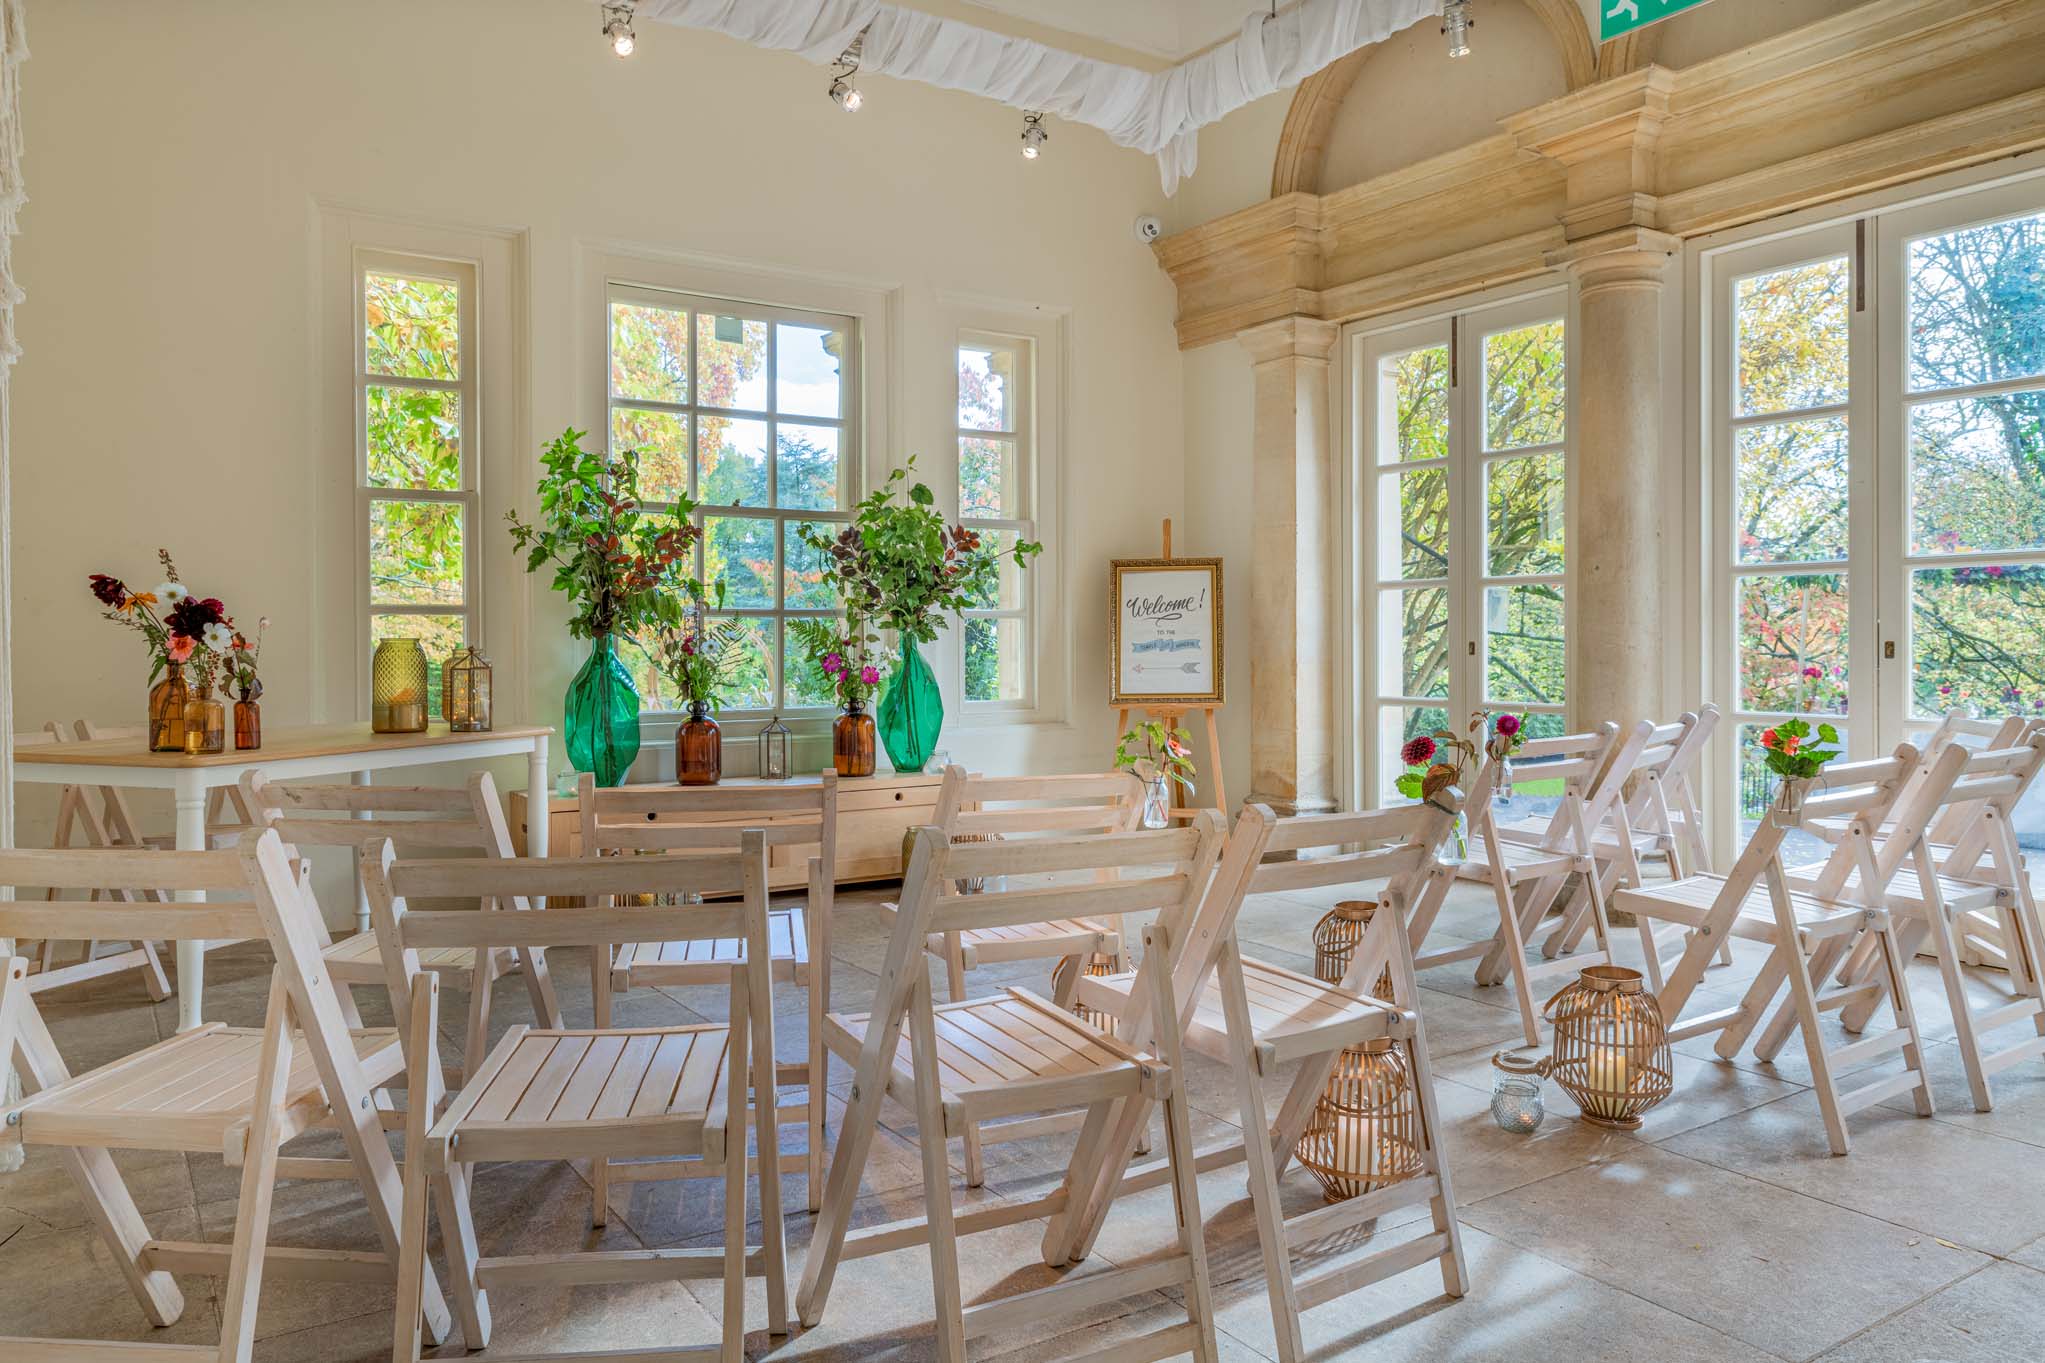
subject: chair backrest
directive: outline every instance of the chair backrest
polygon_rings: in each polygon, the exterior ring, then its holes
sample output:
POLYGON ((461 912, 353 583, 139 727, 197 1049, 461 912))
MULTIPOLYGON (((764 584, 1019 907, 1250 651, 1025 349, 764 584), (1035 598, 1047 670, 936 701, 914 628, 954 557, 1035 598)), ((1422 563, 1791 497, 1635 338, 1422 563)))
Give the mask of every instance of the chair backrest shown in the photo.
POLYGON ((421 948, 470 947, 479 949, 613 946, 648 938, 667 942, 739 937, 746 949, 733 968, 753 1000, 771 1000, 770 947, 768 935, 766 833, 758 828, 739 830, 730 850, 705 850, 694 855, 565 859, 536 858, 400 860, 389 841, 365 851, 363 880, 393 1005, 407 1011, 420 971, 417 953, 421 948), (555 906, 540 914, 411 911, 409 902, 450 898, 550 900, 555 906), (692 904, 679 901, 704 894, 731 895, 738 896, 692 904), (632 902, 643 895, 655 897, 651 907, 632 902), (599 901, 595 906, 576 906, 578 900, 599 901))
POLYGON ((935 824, 953 838, 1016 838, 1036 836, 1058 837, 1131 831, 1137 827, 1142 811, 1143 783, 1133 772, 1124 770, 1076 775, 991 777, 971 774, 954 764, 945 769, 934 817, 935 824))
POLYGON ((1487 843, 1499 837, 1580 852, 1589 852, 1592 837, 1586 794, 1609 766, 1619 727, 1608 720, 1589 732, 1526 740, 1512 758, 1507 784, 1516 793, 1524 786, 1562 782, 1563 792, 1542 834, 1522 834, 1501 828, 1493 816, 1493 803, 1488 797, 1498 784, 1495 761, 1486 756, 1479 767, 1468 812, 1473 834, 1486 837, 1487 843))
MULTIPOLYGON (((1977 751, 1991 751, 2023 747, 2029 736, 2045 724, 2037 719, 2016 715, 1983 721, 1957 711, 1944 719, 1933 737, 1945 736, 1938 748, 1951 744, 1966 746, 1966 738, 1981 738, 1977 751)), ((1953 847, 1956 862, 1971 865, 1984 848, 1985 831, 1980 824, 1987 807, 1976 802, 1950 804, 1941 811, 1928 836, 1931 843, 1953 847)), ((1928 754, 1939 750, 1927 745, 1928 754)), ((2024 791, 2015 793, 2020 800, 2024 791)))
POLYGON ((1939 872, 1959 878, 1975 874, 1984 856, 1991 858, 2006 885, 2024 873, 2013 837, 2014 808, 2045 768, 2045 726, 2018 716, 1999 724, 1987 747, 1970 749, 1956 742, 1947 748, 1966 754, 1964 764, 1943 794, 1923 833, 1928 866, 1932 866, 1931 845, 1945 846, 1944 860, 1935 864, 1939 872), (2013 836, 2005 837, 1995 832, 1998 823, 2013 836))
POLYGON ((655 786, 597 787, 591 774, 583 773, 578 786, 578 811, 582 856, 644 852, 699 852, 735 849, 742 830, 759 829, 770 847, 815 847, 821 878, 812 887, 828 896, 836 862, 838 777, 828 770, 816 781, 738 783, 704 787, 655 786))
POLYGON ((260 768, 243 773, 239 789, 259 825, 275 829, 284 841, 295 846, 367 848, 389 839, 411 855, 430 850, 477 849, 499 858, 513 855, 509 830, 489 773, 473 773, 463 787, 409 787, 322 783, 288 783, 271 780, 260 768))
MULTIPOLYGON (((1836 842, 1810 884, 1810 892, 1822 900, 1870 903, 1887 880, 1883 868, 1894 871, 1936 808, 1936 797, 1925 798, 1926 784, 1916 779, 1924 760, 1915 746, 1899 744, 1890 757, 1828 764, 1805 796, 1797 822, 1808 823, 1822 818, 1847 820, 1847 834, 1836 842)), ((1721 894, 1742 896, 1765 879, 1773 885, 1787 885, 1780 849, 1789 828, 1771 812, 1764 814, 1727 877, 1721 894)), ((1940 790, 1958 775, 1959 757, 1947 759, 1940 790)))

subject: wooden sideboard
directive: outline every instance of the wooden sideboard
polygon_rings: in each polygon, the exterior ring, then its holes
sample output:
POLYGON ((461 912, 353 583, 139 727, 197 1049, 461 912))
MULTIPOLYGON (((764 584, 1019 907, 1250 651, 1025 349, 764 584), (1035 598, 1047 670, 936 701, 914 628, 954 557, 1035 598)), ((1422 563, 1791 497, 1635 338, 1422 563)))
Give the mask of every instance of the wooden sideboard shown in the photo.
MULTIPOLYGON (((910 775, 893 774, 839 781, 836 880, 838 884, 900 878, 903 839, 906 829, 933 821, 941 776, 938 772, 910 775)), ((580 856, 576 800, 555 796, 549 799, 549 856, 580 856)), ((770 849, 769 885, 777 890, 804 884, 810 848, 776 846, 770 849)), ((514 845, 521 856, 525 852, 529 813, 526 792, 516 790, 509 795, 509 817, 514 845)), ((737 778, 723 785, 782 784, 759 782, 754 778, 737 778)), ((817 779, 796 777, 795 784, 817 779)))

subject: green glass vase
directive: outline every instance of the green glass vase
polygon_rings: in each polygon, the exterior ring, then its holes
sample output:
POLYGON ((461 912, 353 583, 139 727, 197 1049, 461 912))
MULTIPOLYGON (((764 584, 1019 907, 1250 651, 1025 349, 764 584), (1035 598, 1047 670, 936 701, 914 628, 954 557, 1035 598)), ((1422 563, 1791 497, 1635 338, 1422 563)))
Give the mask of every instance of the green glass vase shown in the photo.
POLYGON ((933 751, 943 722, 943 707, 937 680, 912 639, 904 639, 877 709, 878 730, 894 770, 899 773, 920 773, 933 751))
POLYGON ((565 696, 564 734, 569 760, 576 770, 593 774, 599 786, 617 786, 636 758, 640 747, 640 697, 627 670, 617 658, 610 634, 595 635, 589 658, 572 681, 565 696))

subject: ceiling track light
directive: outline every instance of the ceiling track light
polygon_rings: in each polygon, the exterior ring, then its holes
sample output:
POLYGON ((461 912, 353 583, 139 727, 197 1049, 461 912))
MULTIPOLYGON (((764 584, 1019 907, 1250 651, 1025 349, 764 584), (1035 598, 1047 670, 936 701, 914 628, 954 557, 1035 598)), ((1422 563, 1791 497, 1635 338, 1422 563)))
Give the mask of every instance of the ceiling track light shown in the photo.
POLYGON ((1471 51, 1469 32, 1475 25, 1470 13, 1471 0, 1444 0, 1441 31, 1448 38, 1448 54, 1452 59, 1467 56, 1471 51))
POLYGON ((613 0, 602 5, 603 26, 602 32, 617 56, 622 59, 630 56, 636 48, 636 39, 632 25, 634 10, 634 0, 613 0))
POLYGON ((833 79, 827 93, 830 99, 847 113, 857 113, 863 106, 863 94, 854 83, 858 70, 866 30, 862 29, 851 41, 847 48, 833 64, 833 79))
POLYGON ((1021 135, 1021 153, 1024 158, 1030 160, 1038 159, 1049 139, 1049 134, 1042 124, 1043 114, 1038 111, 1024 111, 1024 129, 1021 135))

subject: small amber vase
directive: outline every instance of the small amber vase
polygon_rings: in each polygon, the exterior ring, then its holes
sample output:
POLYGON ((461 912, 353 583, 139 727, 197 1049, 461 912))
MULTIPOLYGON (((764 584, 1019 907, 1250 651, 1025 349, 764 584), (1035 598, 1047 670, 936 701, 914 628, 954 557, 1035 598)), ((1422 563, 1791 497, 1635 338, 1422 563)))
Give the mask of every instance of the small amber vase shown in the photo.
POLYGON ((863 701, 848 701, 833 726, 834 768, 839 777, 869 777, 874 774, 876 763, 876 727, 874 718, 865 712, 863 701))
POLYGON ((185 752, 185 711, 190 698, 189 689, 183 678, 181 664, 175 661, 167 663, 167 673, 150 691, 148 709, 151 752, 185 752))
POLYGON ((225 750, 226 715, 224 703, 215 699, 210 686, 202 685, 186 704, 184 715, 184 751, 189 755, 218 754, 225 750))
POLYGON ((721 778, 721 731, 716 721, 710 717, 708 702, 690 701, 688 718, 676 732, 676 767, 678 784, 685 786, 717 785, 721 778))
POLYGON ((237 751, 253 751, 261 748, 262 735, 260 703, 250 698, 235 702, 233 715, 235 747, 237 751))

